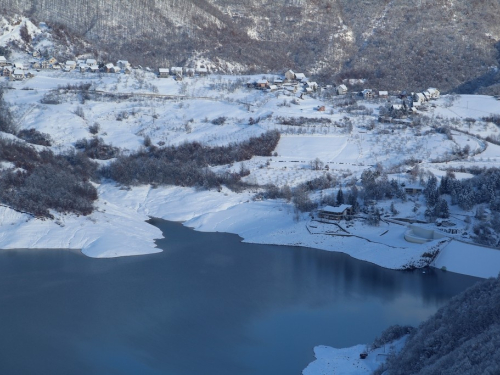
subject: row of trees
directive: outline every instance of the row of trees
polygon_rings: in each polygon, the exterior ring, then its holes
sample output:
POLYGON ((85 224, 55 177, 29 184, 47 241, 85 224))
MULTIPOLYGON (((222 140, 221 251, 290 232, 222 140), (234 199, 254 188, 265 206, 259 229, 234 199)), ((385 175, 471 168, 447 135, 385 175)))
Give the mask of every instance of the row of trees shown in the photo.
POLYGON ((234 173, 229 172, 218 174, 209 169, 210 166, 230 164, 236 162, 247 160, 254 156, 271 156, 278 143, 280 136, 278 131, 271 131, 245 141, 224 146, 208 147, 197 142, 185 143, 178 146, 158 147, 152 145, 133 154, 120 156, 108 166, 102 169, 102 176, 112 179, 124 185, 155 184, 165 185, 169 184, 183 186, 194 186, 208 188, 218 188, 223 184, 238 189, 239 181, 246 172, 234 173))

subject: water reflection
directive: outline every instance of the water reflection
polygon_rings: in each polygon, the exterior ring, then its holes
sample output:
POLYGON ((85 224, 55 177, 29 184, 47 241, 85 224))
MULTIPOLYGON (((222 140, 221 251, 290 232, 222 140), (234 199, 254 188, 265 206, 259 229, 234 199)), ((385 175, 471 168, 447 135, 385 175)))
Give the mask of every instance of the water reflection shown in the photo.
POLYGON ((102 260, 90 259, 66 250, 22 251, 0 251, 0 373, 103 374, 258 374, 299 373, 312 358, 312 347, 319 344, 343 346, 370 341, 389 325, 397 323, 417 325, 451 297, 475 282, 474 278, 438 271, 396 272, 355 260, 343 254, 300 248, 244 244, 235 235, 195 232, 176 223, 151 220, 164 231, 166 239, 157 242, 165 252, 148 256, 102 260))

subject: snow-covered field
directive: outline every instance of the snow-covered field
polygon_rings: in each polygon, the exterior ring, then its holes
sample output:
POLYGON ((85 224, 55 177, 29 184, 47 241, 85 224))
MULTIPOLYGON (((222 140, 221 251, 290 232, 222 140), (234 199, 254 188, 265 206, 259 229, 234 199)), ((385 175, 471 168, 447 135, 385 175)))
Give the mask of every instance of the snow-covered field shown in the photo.
MULTIPOLYGON (((253 157, 243 163, 213 167, 215 171, 239 169, 243 164, 251 173, 243 180, 256 185, 294 186, 328 173, 344 185, 347 180, 356 181, 364 170, 378 163, 384 168, 400 168, 394 172, 399 182, 407 181, 405 160, 416 158, 424 160, 421 166, 440 177, 448 166, 500 166, 500 147, 454 129, 452 141, 428 125, 417 128, 376 122, 380 102, 360 101, 373 115, 351 113, 318 95, 301 98, 281 91, 269 92, 246 88, 248 79, 259 79, 263 76, 226 76, 186 77, 180 82, 142 70, 134 70, 131 75, 40 70, 34 78, 13 82, 2 82, 10 87, 3 96, 9 104, 20 129, 34 129, 52 135, 54 152, 61 152, 72 148, 77 140, 92 137, 88 127, 99 123, 98 136, 107 143, 121 148, 124 153, 140 150, 148 136, 155 145, 175 145, 185 142, 197 141, 207 145, 221 145, 244 140, 275 128, 283 134, 273 157, 253 157), (469 145, 471 156, 456 161, 451 155, 453 150, 469 145), (64 87, 91 84, 88 98, 64 87), (301 126, 285 125, 284 118, 302 118, 308 120, 301 126), (310 163, 318 159, 329 169, 313 170, 310 163), (222 125, 215 125, 212 120, 225 117, 222 125), (326 105, 326 112, 316 111, 319 105, 326 105), (44 104, 49 97, 59 104, 44 104)), ((0 208, 0 248, 40 248, 49 247, 80 248, 88 256, 103 257, 155 253, 154 239, 162 237, 160 231, 145 222, 150 217, 181 221, 197 230, 233 232, 250 242, 299 245, 344 252, 354 257, 391 268, 399 268, 412 261, 417 261, 424 252, 435 244, 417 245, 406 242, 403 237, 406 227, 387 223, 375 228, 359 223, 353 225, 350 238, 312 232, 307 214, 297 219, 291 204, 280 201, 252 201, 254 192, 235 193, 230 191, 197 191, 191 188, 143 186, 125 190, 107 182, 99 186, 99 196, 94 213, 87 217, 54 214, 57 220, 37 220, 4 207, 0 208)), ((500 102, 492 97, 463 95, 456 98, 444 96, 424 113, 431 119, 453 121, 456 128, 482 137, 499 135, 499 128, 480 119, 490 114, 500 114, 500 102), (477 120, 464 122, 465 117, 477 120)), ((452 245, 447 246, 434 265, 448 270, 483 277, 496 276, 500 270, 500 252, 462 243, 456 253, 451 253, 452 245)), ((424 209, 417 198, 397 203, 400 217, 422 218, 424 209)), ((26 59, 26 55, 16 54, 13 59, 26 59)), ((10 167, 4 162, 2 168, 10 167)))

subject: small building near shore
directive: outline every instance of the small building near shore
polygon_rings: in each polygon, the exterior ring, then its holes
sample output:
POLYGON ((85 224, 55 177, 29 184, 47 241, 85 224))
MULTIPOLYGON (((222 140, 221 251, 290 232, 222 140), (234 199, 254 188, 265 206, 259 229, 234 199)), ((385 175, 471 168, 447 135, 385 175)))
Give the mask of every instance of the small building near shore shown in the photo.
POLYGON ((322 219, 340 221, 338 220, 345 219, 353 214, 352 205, 344 204, 336 207, 330 206, 326 206, 318 210, 318 218, 322 219))

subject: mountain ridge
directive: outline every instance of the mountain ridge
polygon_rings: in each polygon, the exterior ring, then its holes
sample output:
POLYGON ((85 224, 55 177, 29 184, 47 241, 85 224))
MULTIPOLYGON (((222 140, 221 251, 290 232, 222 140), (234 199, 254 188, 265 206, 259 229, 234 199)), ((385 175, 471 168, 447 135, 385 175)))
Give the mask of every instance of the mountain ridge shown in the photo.
POLYGON ((283 71, 290 68, 316 75, 320 79, 338 82, 346 78, 365 78, 368 85, 382 89, 398 89, 421 90, 430 86, 440 87, 444 91, 472 92, 485 87, 492 87, 500 81, 499 74, 490 74, 499 66, 500 32, 500 0, 488 0, 470 3, 465 0, 421 0, 417 3, 404 0, 375 1, 321 0, 306 1, 298 0, 269 1, 265 0, 196 0, 184 1, 174 0, 154 1, 83 0, 79 2, 69 2, 65 0, 0 0, 0 7, 11 13, 15 12, 61 27, 92 44, 111 59, 125 58, 138 64, 156 66, 191 65, 202 59, 213 62, 222 72, 235 68, 241 72, 258 72, 283 71), (479 86, 472 84, 480 77, 484 77, 479 86))

